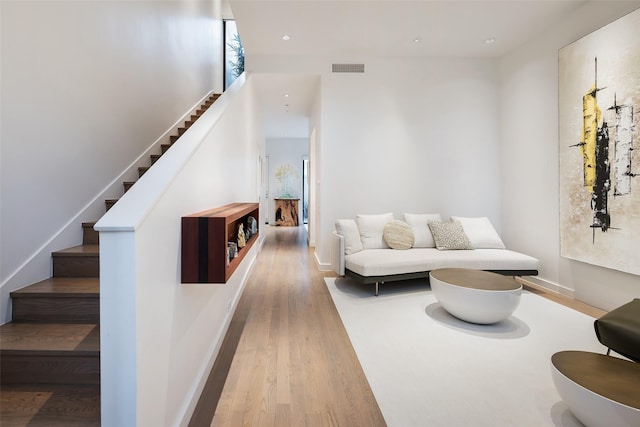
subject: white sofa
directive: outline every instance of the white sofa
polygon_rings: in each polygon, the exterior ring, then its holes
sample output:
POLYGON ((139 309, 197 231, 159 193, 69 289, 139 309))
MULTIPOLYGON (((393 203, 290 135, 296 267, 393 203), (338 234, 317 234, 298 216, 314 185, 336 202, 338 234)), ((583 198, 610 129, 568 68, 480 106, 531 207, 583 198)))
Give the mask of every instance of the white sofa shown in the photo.
POLYGON ((539 262, 536 258, 506 249, 503 243, 488 218, 451 217, 449 221, 443 222, 438 214, 403 214, 404 221, 396 220, 391 213, 377 215, 357 215, 356 219, 337 219, 336 228, 331 237, 331 259, 332 269, 341 276, 349 276, 365 284, 375 284, 375 295, 378 296, 379 284, 395 281, 417 278, 428 278, 430 271, 441 268, 465 268, 489 271, 511 276, 538 275, 539 262))

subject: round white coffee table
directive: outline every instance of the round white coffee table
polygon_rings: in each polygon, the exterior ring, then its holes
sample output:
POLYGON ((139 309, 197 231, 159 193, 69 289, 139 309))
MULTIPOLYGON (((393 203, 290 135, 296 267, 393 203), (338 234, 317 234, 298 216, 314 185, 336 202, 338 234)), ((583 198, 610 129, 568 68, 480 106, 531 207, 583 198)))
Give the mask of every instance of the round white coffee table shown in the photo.
POLYGON ((452 315, 464 321, 480 324, 492 324, 503 320, 510 316, 519 305, 521 296, 522 286, 512 278, 495 273, 477 270, 454 268, 431 270, 429 277, 432 290, 436 298, 443 308, 452 315))
POLYGON ((633 427, 640 426, 640 364, 611 356, 582 351, 563 351, 554 354, 551 359, 553 381, 561 398, 569 407, 571 411, 585 426, 592 427, 606 426, 627 427, 633 427))

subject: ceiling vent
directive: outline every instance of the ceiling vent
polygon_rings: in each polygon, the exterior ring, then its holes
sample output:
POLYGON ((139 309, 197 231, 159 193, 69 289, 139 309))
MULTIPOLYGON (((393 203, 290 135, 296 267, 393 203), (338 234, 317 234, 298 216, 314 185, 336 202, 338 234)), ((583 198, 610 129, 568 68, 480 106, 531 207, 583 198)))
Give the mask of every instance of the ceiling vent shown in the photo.
POLYGON ((332 64, 332 72, 335 73, 364 73, 364 64, 332 64))

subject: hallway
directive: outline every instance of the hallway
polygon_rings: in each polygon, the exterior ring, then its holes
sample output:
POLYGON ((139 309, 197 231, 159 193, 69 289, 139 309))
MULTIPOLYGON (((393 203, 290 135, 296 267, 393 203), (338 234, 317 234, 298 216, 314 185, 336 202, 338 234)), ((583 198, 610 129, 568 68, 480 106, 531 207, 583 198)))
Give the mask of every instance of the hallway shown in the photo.
POLYGON ((262 232, 266 234, 265 244, 257 259, 233 318, 219 357, 191 421, 190 426, 245 426, 382 426, 386 425, 326 287, 323 278, 330 273, 319 272, 313 260, 313 251, 306 245, 306 231, 304 227, 264 227, 262 232), (218 395, 219 400, 211 423, 213 406, 218 395), (220 386, 228 370, 222 391, 220 386))

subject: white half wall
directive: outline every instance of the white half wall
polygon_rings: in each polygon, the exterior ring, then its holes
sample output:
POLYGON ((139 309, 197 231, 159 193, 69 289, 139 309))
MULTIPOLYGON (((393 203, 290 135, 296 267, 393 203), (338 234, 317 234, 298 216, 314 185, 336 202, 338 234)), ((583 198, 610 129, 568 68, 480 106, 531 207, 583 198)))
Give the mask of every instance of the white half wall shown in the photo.
POLYGON ((558 155, 558 49, 601 27, 640 6, 639 1, 589 2, 557 26, 545 30, 540 37, 501 59, 499 64, 500 80, 500 129, 501 151, 502 236, 507 246, 540 259, 540 284, 573 296, 577 299, 602 309, 609 310, 640 296, 640 277, 567 259, 560 257, 558 155))
POLYGON ((175 0, 158 2, 136 1, 4 1, 0 2, 1 26, 1 133, 0 274, 1 298, 0 323, 6 321, 8 292, 51 276, 51 251, 80 244, 82 233, 81 222, 97 220, 105 211, 104 198, 118 198, 122 193, 122 184, 110 185, 119 177, 194 105, 212 90, 220 92, 222 88, 222 41, 221 0, 187 2, 175 0))
POLYGON ((259 197, 259 165, 257 159, 263 154, 264 146, 260 114, 250 77, 244 84, 244 74, 227 90, 156 164, 95 224, 101 238, 101 382, 102 426, 187 426, 220 347, 251 267, 260 248, 260 242, 255 243, 226 284, 181 284, 181 217, 234 202, 257 202, 259 197))

